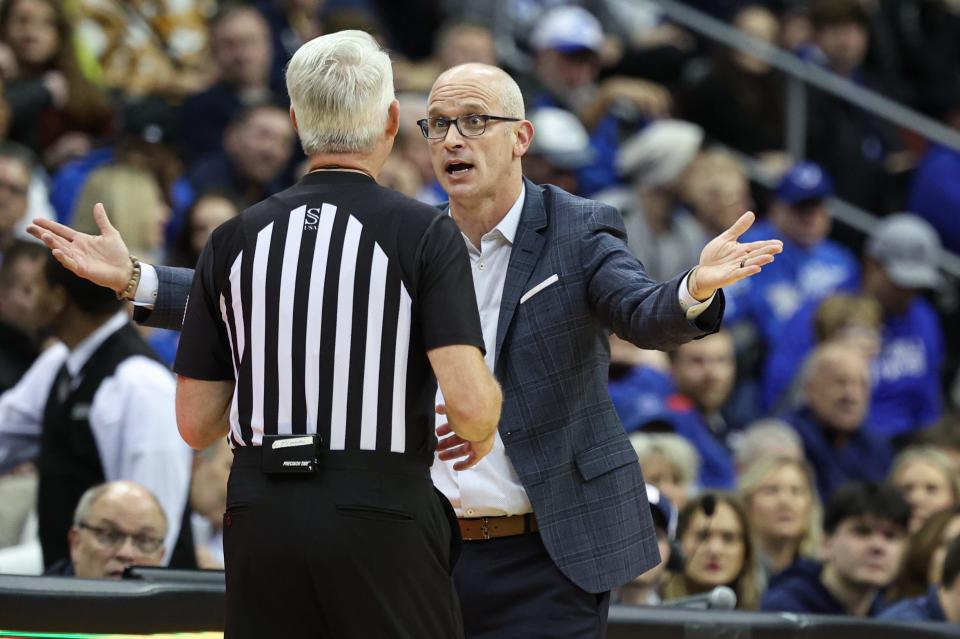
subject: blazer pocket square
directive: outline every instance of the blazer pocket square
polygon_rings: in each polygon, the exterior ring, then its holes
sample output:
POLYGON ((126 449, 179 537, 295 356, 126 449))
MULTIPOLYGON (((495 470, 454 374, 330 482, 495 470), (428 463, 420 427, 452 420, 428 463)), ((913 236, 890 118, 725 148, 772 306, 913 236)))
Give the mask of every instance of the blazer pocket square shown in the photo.
POLYGON ((559 278, 557 274, 553 274, 548 278, 527 291, 520 299, 520 304, 524 303, 543 290, 553 284, 559 281, 559 278))

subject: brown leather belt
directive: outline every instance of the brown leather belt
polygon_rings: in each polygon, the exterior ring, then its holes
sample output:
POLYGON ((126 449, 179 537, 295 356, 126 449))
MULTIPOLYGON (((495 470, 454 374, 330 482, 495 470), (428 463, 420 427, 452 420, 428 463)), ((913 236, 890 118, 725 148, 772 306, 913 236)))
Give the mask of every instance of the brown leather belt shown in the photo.
POLYGON ((458 518, 462 539, 466 541, 487 540, 497 538, 520 535, 538 531, 539 528, 533 512, 521 515, 472 518, 458 518))

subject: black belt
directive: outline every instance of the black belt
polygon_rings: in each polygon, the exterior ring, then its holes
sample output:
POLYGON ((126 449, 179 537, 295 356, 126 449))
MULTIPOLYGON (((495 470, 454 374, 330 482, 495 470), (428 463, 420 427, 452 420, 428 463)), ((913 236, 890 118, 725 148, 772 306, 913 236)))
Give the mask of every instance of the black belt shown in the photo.
MULTIPOLYGON (((349 450, 320 450, 318 458, 318 469, 357 470, 366 470, 428 476, 434 455, 426 453, 398 453, 379 451, 349 450)), ((233 449, 234 457, 232 468, 261 468, 261 446, 238 446, 233 449)))

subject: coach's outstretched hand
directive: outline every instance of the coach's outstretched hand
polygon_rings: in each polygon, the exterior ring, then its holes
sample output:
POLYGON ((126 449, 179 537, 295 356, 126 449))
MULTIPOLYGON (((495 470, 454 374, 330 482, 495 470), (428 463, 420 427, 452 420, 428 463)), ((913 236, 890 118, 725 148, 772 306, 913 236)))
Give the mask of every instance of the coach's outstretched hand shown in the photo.
POLYGON ((774 256, 783 251, 783 243, 779 240, 765 240, 742 244, 738 241, 741 235, 751 227, 755 220, 754 212, 746 212, 729 228, 706 245, 701 254, 698 267, 693 271, 688 279, 688 289, 692 296, 698 300, 705 301, 719 289, 761 272, 762 267, 774 261, 774 256))
POLYGON ((39 239, 51 250, 54 257, 65 267, 78 276, 118 292, 124 291, 131 277, 133 268, 127 247, 119 233, 112 225, 102 204, 98 203, 93 210, 94 219, 100 231, 100 235, 96 236, 80 232, 51 220, 37 219, 26 229, 30 234, 39 239))

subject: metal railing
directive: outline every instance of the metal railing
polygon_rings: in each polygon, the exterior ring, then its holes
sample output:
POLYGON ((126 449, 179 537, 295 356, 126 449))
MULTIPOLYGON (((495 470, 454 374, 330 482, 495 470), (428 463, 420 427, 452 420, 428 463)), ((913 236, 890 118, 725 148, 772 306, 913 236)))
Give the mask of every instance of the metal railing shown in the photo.
MULTIPOLYGON (((960 133, 918 112, 793 55, 750 36, 730 25, 676 0, 653 0, 670 20, 712 41, 763 60, 772 67, 784 73, 786 80, 786 150, 794 160, 804 159, 807 130, 807 92, 810 86, 851 103, 904 129, 912 131, 926 139, 960 151, 960 133)), ((878 222, 877 216, 839 198, 834 198, 831 209, 838 220, 865 234, 870 234, 878 222)), ((944 250, 940 264, 941 268, 953 277, 960 278, 960 256, 944 250)), ((742 155, 749 168, 750 177, 766 186, 773 186, 771 176, 765 174, 756 161, 742 155)))

